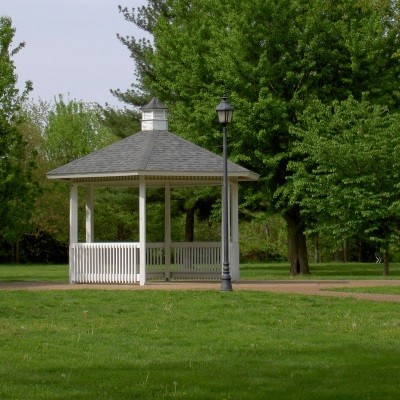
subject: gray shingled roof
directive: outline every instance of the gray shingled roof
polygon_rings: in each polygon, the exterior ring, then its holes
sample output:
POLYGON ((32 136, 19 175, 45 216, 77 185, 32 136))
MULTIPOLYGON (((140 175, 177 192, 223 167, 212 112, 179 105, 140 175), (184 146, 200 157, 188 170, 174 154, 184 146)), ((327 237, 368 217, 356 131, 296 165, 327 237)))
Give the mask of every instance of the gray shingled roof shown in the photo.
MULTIPOLYGON (((222 157, 211 152, 167 131, 141 131, 100 150, 78 159, 47 173, 47 177, 51 179, 73 179, 77 177, 109 176, 146 173, 153 172, 158 175, 175 175, 179 173, 186 176, 203 174, 207 175, 222 175, 222 157)), ((228 161, 228 174, 236 177, 240 180, 258 180, 258 175, 234 163, 228 161)))

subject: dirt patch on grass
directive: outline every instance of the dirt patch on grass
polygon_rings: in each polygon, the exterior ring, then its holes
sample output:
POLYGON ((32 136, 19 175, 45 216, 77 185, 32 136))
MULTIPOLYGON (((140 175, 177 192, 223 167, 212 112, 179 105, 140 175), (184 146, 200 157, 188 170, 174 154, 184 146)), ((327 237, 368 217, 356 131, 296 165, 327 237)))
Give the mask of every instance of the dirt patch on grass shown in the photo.
MULTIPOLYGON (((243 281, 239 283, 233 283, 233 291, 260 291, 280 293, 286 293, 332 297, 345 297, 366 300, 379 301, 400 302, 400 295, 372 294, 367 293, 345 292, 340 291, 341 287, 348 289, 354 287, 400 286, 400 280, 353 280, 327 281, 323 280, 319 281, 274 281, 243 281), (336 291, 330 291, 333 287, 336 291)), ((78 284, 43 282, 0 282, 0 290, 107 290, 163 290, 167 291, 184 290, 203 290, 220 291, 220 282, 150 282, 143 286, 136 284, 125 285, 105 284, 78 284)))

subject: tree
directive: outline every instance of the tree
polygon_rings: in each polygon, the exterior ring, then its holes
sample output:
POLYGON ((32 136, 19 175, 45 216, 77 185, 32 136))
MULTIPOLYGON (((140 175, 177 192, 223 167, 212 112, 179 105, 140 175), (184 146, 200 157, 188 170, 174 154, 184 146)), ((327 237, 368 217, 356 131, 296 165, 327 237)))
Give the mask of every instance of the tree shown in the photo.
MULTIPOLYGON (((293 172, 287 169, 294 155, 291 150, 298 137, 293 135, 292 130, 310 101, 317 99, 324 104, 346 99, 350 95, 359 100, 364 92, 367 99, 386 103, 390 108, 398 107, 399 101, 395 78, 399 74, 398 53, 398 4, 390 0, 373 1, 369 0, 340 0, 335 2, 299 0, 259 0, 243 3, 238 9, 236 1, 228 0, 223 4, 210 0, 149 0, 147 5, 136 12, 122 9, 126 19, 153 34, 154 44, 128 37, 120 39, 128 47, 137 66, 138 84, 122 99, 136 101, 148 93, 155 94, 170 106, 171 124, 177 133, 215 151, 220 151, 221 144, 220 130, 215 121, 214 107, 223 91, 228 91, 230 101, 236 108, 235 123, 229 128, 230 140, 230 158, 261 174, 262 178, 254 190, 262 194, 264 204, 273 212, 279 211, 287 221, 291 267, 292 274, 309 273, 305 232, 308 225, 301 212, 301 203, 287 202, 292 185, 288 184, 293 172)), ((260 200, 253 192, 247 196, 260 200)))
POLYGON ((291 198, 287 201, 293 204, 299 201, 303 213, 308 219, 316 222, 311 230, 322 234, 329 233, 339 241, 356 236, 375 242, 384 252, 384 275, 389 274, 389 264, 388 251, 390 243, 398 242, 400 233, 400 203, 399 199, 400 177, 399 171, 400 161, 400 113, 389 113, 386 107, 371 104, 365 100, 357 101, 351 97, 343 102, 334 102, 332 106, 327 106, 317 101, 306 109, 299 124, 294 130, 300 139, 294 146, 293 152, 299 154, 302 161, 292 162, 289 167, 294 173, 291 179, 291 198))
MULTIPOLYGON (((27 152, 27 145, 20 129, 23 120, 20 112, 22 103, 33 86, 29 81, 25 83, 25 88, 21 95, 17 87, 17 77, 12 57, 25 46, 23 42, 15 48, 11 49, 15 32, 10 17, 0 17, 0 222, 0 244, 13 243, 18 244, 22 234, 26 231, 36 193, 36 186, 31 174, 35 167, 35 154, 27 152)), ((18 262, 18 251, 16 251, 16 259, 18 262)))
POLYGON ((69 189, 67 183, 50 181, 46 177, 46 173, 53 169, 105 146, 116 140, 108 128, 103 125, 102 111, 99 107, 76 100, 64 100, 63 96, 59 96, 53 103, 43 102, 35 103, 26 101, 23 106, 24 120, 23 130, 30 148, 37 152, 37 179, 40 184, 41 192, 37 199, 31 221, 36 234, 43 233, 52 235, 55 239, 62 243, 68 243, 68 209, 69 189))
POLYGON ((108 128, 112 134, 120 138, 125 138, 140 130, 141 118, 141 113, 135 110, 131 110, 125 107, 123 110, 110 107, 101 108, 103 116, 103 122, 104 126, 108 128))
POLYGON ((60 166, 108 145, 115 141, 115 137, 110 132, 108 128, 103 125, 100 109, 77 100, 69 100, 65 102, 63 96, 60 95, 58 100, 55 100, 54 109, 49 112, 47 125, 44 131, 46 155, 49 160, 56 166, 60 166))

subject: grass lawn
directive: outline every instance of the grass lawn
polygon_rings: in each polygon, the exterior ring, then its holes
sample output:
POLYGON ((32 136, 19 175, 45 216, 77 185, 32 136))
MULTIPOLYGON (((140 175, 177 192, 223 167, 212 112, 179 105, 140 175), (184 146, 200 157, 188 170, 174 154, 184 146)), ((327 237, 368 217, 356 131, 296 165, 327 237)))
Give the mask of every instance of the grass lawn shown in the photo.
POLYGON ((310 264, 311 275, 307 276, 297 276, 293 277, 289 275, 290 266, 286 263, 257 264, 249 263, 241 265, 240 270, 241 279, 246 280, 293 279, 297 280, 344 279, 400 279, 400 263, 390 263, 390 274, 387 278, 383 276, 383 264, 369 263, 328 263, 310 264))
POLYGON ((45 265, 31 264, 15 264, 11 265, 7 264, 0 264, 0 282, 20 282, 24 281, 59 282, 69 282, 68 271, 68 265, 51 265, 43 264, 45 265))
MULTIPOLYGON (((387 277, 383 277, 383 268, 382 264, 370 263, 332 263, 310 264, 311 275, 307 276, 300 276, 292 277, 289 272, 289 264, 285 263, 276 263, 264 264, 249 263, 247 264, 241 264, 240 273, 242 280, 261 280, 282 279, 305 280, 338 279, 400 279, 400 263, 392 263, 390 267, 390 275, 387 277)), ((22 265, 0 265, 0 282, 25 281, 39 281, 68 282, 68 266, 64 265, 38 265, 34 264, 22 265)))
POLYGON ((0 291, 0 399, 33 399, 37 400, 72 399, 115 400, 134 399, 294 399, 298 400, 345 399, 398 399, 400 391, 400 316, 398 304, 341 299, 255 292, 189 292, 80 290, 76 291, 0 291))
POLYGON ((357 293, 364 293, 379 294, 396 295, 400 295, 400 287, 398 286, 375 286, 373 287, 367 287, 337 288, 333 288, 327 289, 325 290, 332 291, 348 292, 357 293))

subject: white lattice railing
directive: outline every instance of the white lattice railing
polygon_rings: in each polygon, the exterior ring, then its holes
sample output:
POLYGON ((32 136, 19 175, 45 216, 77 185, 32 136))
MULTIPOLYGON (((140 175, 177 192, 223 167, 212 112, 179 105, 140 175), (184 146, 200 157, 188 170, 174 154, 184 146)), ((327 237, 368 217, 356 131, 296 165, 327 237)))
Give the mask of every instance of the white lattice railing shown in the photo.
MULTIPOLYGON (((139 243, 78 243, 70 245, 70 281, 76 283, 136 283, 139 279, 139 255, 140 247, 139 243)), ((171 243, 171 261, 166 263, 164 243, 147 243, 146 248, 146 278, 199 279, 209 279, 218 278, 221 273, 221 243, 171 243)))
POLYGON ((147 279, 160 279, 158 278, 164 279, 166 275, 165 248, 164 243, 146 243, 146 275, 147 279))
POLYGON ((219 278, 221 274, 221 243, 201 242, 192 242, 190 243, 174 243, 170 246, 173 252, 173 265, 171 271, 171 278, 181 279, 190 278, 204 278, 208 279, 219 278))

